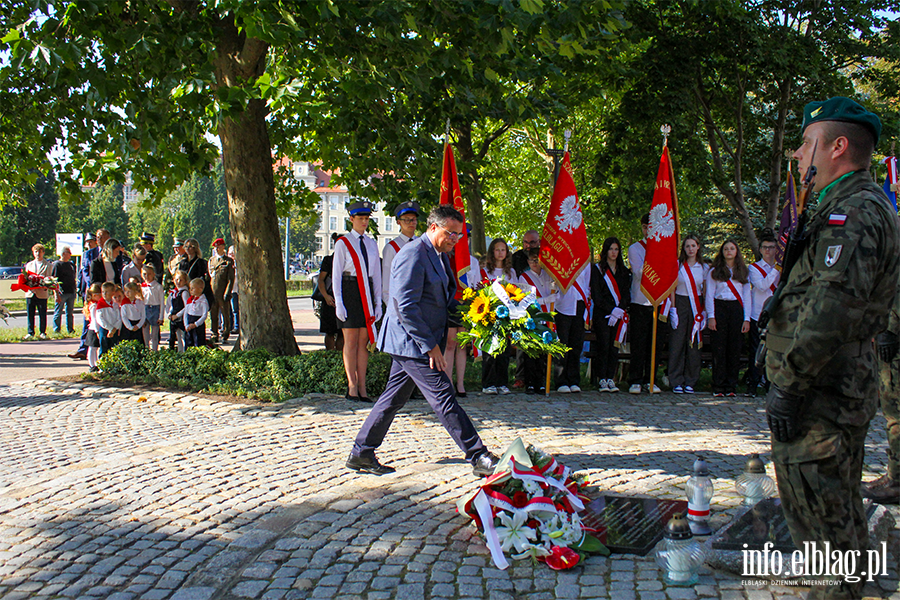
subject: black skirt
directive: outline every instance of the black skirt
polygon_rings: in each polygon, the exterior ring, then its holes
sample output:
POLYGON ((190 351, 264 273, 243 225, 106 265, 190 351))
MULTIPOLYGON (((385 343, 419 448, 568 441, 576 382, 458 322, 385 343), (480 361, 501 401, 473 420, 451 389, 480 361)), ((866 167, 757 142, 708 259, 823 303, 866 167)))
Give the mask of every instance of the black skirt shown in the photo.
POLYGON ((89 329, 88 330, 85 337, 85 346, 91 348, 89 347, 100 348, 100 341, 96 331, 89 329))
MULTIPOLYGON (((347 319, 344 321, 337 319, 338 324, 341 329, 347 329, 362 328, 366 327, 366 319, 358 284, 356 277, 344 275, 342 278, 342 301, 347 313, 347 319)), ((373 288, 373 283, 370 277, 369 282, 369 289, 373 288)))

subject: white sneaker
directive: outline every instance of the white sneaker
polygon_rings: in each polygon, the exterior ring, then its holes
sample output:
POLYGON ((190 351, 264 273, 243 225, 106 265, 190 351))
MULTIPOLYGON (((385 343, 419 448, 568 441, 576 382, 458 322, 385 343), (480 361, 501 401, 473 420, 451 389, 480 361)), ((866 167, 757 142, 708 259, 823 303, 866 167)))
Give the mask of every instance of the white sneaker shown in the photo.
POLYGON ((493 386, 488 386, 490 387, 483 388, 482 391, 483 394, 492 395, 497 395, 498 391, 497 387, 493 386))
POLYGON ((673 389, 673 393, 678 394, 683 394, 684 392, 684 390, 682 386, 677 386, 673 389))
MULTIPOLYGON (((644 391, 648 393, 650 392, 650 388, 649 384, 644 384, 643 388, 643 392, 644 391)), ((653 389, 653 393, 661 393, 661 391, 659 387, 654 384, 653 389)))
POLYGON ((558 386, 557 392, 562 393, 571 393, 571 389, 568 385, 558 386))
POLYGON ((616 383, 612 379, 608 379, 607 381, 608 387, 608 391, 612 393, 616 393, 620 391, 616 383))
POLYGON ((601 381, 600 379, 598 391, 602 393, 605 392, 609 392, 610 390, 608 384, 608 380, 604 379, 602 379, 601 381))
POLYGON ((502 395, 509 395, 511 392, 507 386, 499 386, 499 388, 497 388, 499 394, 502 395))
POLYGON ((634 384, 629 387, 629 393, 634 394, 640 394, 641 392, 641 385, 639 384, 634 384))
POLYGON ((690 386, 685 386, 684 389, 684 393, 689 394, 694 394, 694 389, 690 386))
POLYGON ((569 391, 572 393, 579 393, 581 392, 581 388, 577 385, 573 385, 569 387, 569 391))
POLYGON ((49 340, 49 336, 45 333, 41 333, 39 336, 39 339, 44 340, 49 340))

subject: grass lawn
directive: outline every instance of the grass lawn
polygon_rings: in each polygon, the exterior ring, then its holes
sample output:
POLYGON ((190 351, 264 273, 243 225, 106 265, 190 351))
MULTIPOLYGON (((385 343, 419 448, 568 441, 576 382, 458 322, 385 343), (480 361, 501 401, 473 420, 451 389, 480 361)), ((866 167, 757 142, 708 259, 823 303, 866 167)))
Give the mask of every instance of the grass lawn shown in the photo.
MULTIPOLYGON (((27 332, 26 328, 22 327, 7 327, 0 325, 0 343, 20 343, 27 332)), ((80 338, 81 333, 80 326, 78 322, 76 332, 72 333, 66 333, 64 325, 61 333, 57 334, 48 329, 48 336, 52 339, 63 339, 80 338)))

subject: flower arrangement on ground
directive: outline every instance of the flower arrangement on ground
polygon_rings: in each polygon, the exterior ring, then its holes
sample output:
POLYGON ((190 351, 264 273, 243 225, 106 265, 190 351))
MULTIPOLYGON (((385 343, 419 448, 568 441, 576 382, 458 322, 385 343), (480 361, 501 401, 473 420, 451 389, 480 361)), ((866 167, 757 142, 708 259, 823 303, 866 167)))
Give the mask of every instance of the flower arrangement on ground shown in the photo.
POLYGON ((17 283, 11 285, 10 289, 14 291, 20 291, 27 292, 37 288, 45 288, 52 291, 58 289, 59 285, 58 279, 54 277, 39 275, 28 271, 24 271, 19 274, 17 283))
POLYGON ((471 517, 484 536, 496 567, 505 570, 509 565, 507 557, 518 560, 528 558, 547 564, 551 569, 562 570, 573 568, 590 553, 609 555, 609 550, 586 528, 578 514, 583 509, 586 498, 583 494, 587 481, 556 461, 554 457, 531 445, 526 448, 521 439, 516 439, 501 459, 494 474, 488 478, 475 494, 458 502, 458 511, 471 517))
POLYGON ((536 357, 551 354, 562 357, 569 349, 560 342, 552 328, 553 318, 552 313, 542 311, 536 301, 536 296, 533 290, 526 292, 513 284, 497 280, 476 291, 467 287, 463 293, 463 301, 458 309, 468 330, 458 333, 457 340, 462 344, 470 342, 479 350, 494 356, 502 354, 511 342, 529 356, 536 357))

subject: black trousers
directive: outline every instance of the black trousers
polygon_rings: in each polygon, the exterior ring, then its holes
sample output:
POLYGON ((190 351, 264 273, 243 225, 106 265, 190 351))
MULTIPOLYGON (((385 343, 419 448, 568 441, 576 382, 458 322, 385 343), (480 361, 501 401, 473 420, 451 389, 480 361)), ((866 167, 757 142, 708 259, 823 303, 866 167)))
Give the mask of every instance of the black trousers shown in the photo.
MULTIPOLYGON (((206 326, 205 321, 199 323, 196 328, 186 331, 185 340, 185 347, 200 347, 205 346, 207 341, 206 336, 206 326)), ((199 316, 189 315, 185 315, 185 321, 186 325, 196 324, 199 320, 199 316)))
POLYGON ((618 349, 615 345, 615 335, 617 326, 608 327, 606 318, 599 322, 595 318, 593 329, 596 339, 591 343, 593 356, 591 372, 592 381, 596 382, 600 380, 614 379, 615 374, 618 363, 618 349))
POLYGON ((482 359, 482 388, 493 386, 508 386, 509 355, 505 353, 495 357, 485 353, 482 359))
POLYGON ((748 353, 749 365, 747 371, 747 377, 748 391, 753 392, 759 385, 765 381, 764 372, 757 368, 755 363, 755 359, 760 343, 760 332, 757 320, 751 319, 750 324, 748 343, 748 353))
POLYGON ((629 308, 629 329, 630 351, 631 355, 629 369, 629 384, 650 384, 653 313, 653 307, 632 303, 629 308))
POLYGON ((27 333, 32 336, 35 334, 34 321, 36 311, 39 321, 39 332, 45 335, 47 326, 47 314, 48 298, 41 299, 34 296, 26 297, 27 327, 27 333))
POLYGON ((521 362, 524 374, 522 379, 527 387, 532 387, 537 390, 545 388, 547 364, 547 356, 529 357, 523 353, 523 358, 521 362))
POLYGON ((393 360, 390 375, 385 389, 376 402, 356 438, 352 452, 354 456, 374 456, 374 452, 382 443, 396 414, 408 401, 413 390, 418 386, 441 423, 465 455, 466 461, 473 462, 484 453, 486 449, 471 420, 458 402, 454 386, 445 372, 430 368, 428 360, 391 355, 393 360))
POLYGON ((744 319, 744 309, 740 302, 736 300, 730 301, 715 299, 715 310, 716 330, 711 332, 713 379, 713 392, 731 393, 735 391, 738 383, 743 336, 741 329, 744 319))
POLYGON ((558 313, 555 318, 558 339, 570 349, 562 358, 553 358, 553 366, 556 387, 580 385, 580 359, 583 347, 585 330, 584 325, 585 304, 579 300, 576 305, 575 316, 558 313))

